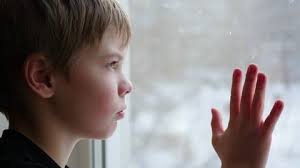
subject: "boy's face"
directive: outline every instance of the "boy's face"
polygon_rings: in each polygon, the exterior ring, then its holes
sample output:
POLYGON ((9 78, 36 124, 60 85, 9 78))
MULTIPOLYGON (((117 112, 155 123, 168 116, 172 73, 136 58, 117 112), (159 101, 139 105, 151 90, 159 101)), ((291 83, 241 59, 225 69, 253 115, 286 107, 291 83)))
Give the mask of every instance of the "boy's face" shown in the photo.
POLYGON ((79 59, 71 66, 69 80, 67 80, 61 76, 57 81, 57 91, 54 96, 55 104, 56 102, 54 111, 59 114, 56 114, 63 123, 66 128, 82 138, 93 138, 104 139, 112 135, 117 125, 117 121, 123 117, 119 112, 124 111, 126 107, 125 102, 125 97, 132 89, 132 85, 125 77, 122 70, 123 59, 127 50, 122 45, 122 39, 115 32, 108 29, 103 36, 102 43, 82 49, 74 55, 79 59))

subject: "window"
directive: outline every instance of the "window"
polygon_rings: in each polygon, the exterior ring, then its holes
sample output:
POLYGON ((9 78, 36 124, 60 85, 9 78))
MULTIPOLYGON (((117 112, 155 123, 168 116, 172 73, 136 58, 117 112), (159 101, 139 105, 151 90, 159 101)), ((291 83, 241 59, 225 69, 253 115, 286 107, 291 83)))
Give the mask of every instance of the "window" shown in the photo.
MULTIPOLYGON (((116 168, 126 167, 131 168, 151 168, 155 167, 174 168, 211 168, 220 166, 219 160, 214 152, 210 143, 210 108, 214 106, 221 110, 225 119, 224 123, 227 123, 231 75, 232 69, 238 67, 245 69, 249 63, 255 63, 259 65, 260 69, 268 75, 269 81, 265 113, 269 112, 274 99, 281 98, 285 100, 286 107, 274 133, 273 142, 268 167, 277 168, 287 167, 296 168, 300 162, 300 146, 297 142, 300 135, 297 135, 300 118, 297 109, 297 104, 300 99, 300 72, 297 66, 300 62, 300 22, 297 16, 300 14, 300 2, 292 0, 281 1, 267 0, 250 0, 244 1, 232 0, 228 1, 212 0, 190 0, 186 1, 176 0, 132 0, 128 2, 134 33, 130 49, 130 73, 135 89, 130 99, 131 104, 129 120, 123 122, 127 127, 121 127, 119 133, 107 142, 118 141, 119 146, 108 144, 111 148, 120 147, 121 152, 116 149, 107 151, 118 153, 110 158, 118 158, 120 162, 116 168), (123 159, 124 151, 131 154, 129 158, 123 159)), ((116 164, 115 160, 107 163, 116 164)))

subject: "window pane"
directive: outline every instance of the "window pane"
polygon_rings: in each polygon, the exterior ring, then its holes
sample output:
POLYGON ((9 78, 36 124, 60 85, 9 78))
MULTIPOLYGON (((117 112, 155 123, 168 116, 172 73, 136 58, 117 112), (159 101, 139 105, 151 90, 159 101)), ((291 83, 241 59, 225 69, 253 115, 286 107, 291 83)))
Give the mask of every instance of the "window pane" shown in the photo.
POLYGON ((297 129, 300 125, 300 117, 296 107, 300 97, 300 71, 298 66, 300 62, 300 21, 298 17, 300 13, 300 2, 292 0, 281 1, 277 0, 248 0, 244 1, 236 0, 221 1, 217 0, 131 0, 129 8, 134 30, 134 35, 131 47, 131 77, 135 86, 135 90, 132 96, 131 135, 131 168, 152 168, 156 167, 173 168, 214 168, 220 165, 219 160, 214 152, 210 142, 211 134, 210 129, 211 107, 215 106, 223 112, 225 126, 228 120, 229 99, 231 76, 232 69, 236 67, 244 69, 250 63, 255 63, 259 65, 260 69, 268 75, 269 82, 265 110, 265 115, 270 111, 272 103, 278 98, 285 99, 286 107, 274 133, 273 144, 269 160, 268 167, 277 168, 287 167, 292 168, 299 168, 300 158, 300 144, 296 142, 300 137, 297 129))

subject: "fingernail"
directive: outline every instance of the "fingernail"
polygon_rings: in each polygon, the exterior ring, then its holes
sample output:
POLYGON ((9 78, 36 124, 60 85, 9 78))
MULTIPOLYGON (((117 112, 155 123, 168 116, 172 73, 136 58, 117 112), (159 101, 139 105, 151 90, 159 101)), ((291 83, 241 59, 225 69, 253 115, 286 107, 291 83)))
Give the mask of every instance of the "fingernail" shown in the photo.
POLYGON ((242 74, 240 69, 235 69, 233 73, 233 77, 235 77, 236 78, 241 76, 241 74, 242 74))
POLYGON ((277 100, 276 103, 277 109, 282 110, 284 105, 283 106, 283 102, 279 100, 277 100))
POLYGON ((248 72, 252 73, 256 73, 258 68, 257 67, 255 64, 250 64, 248 68, 248 72))
POLYGON ((259 73, 258 76, 258 82, 261 83, 262 83, 266 82, 266 78, 265 74, 261 73, 259 73))

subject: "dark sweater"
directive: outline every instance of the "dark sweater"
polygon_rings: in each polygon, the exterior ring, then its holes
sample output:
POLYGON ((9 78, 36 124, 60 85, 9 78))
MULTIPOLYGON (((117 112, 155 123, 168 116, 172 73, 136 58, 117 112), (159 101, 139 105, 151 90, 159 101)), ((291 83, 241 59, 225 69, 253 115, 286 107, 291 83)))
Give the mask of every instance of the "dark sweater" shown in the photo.
MULTIPOLYGON (((40 148, 29 139, 20 133, 14 130, 10 129, 6 130, 4 130, 1 138, 0 139, 0 168, 60 168, 60 166, 53 160, 40 148)), ((64 167, 68 168, 68 166, 64 167)))

